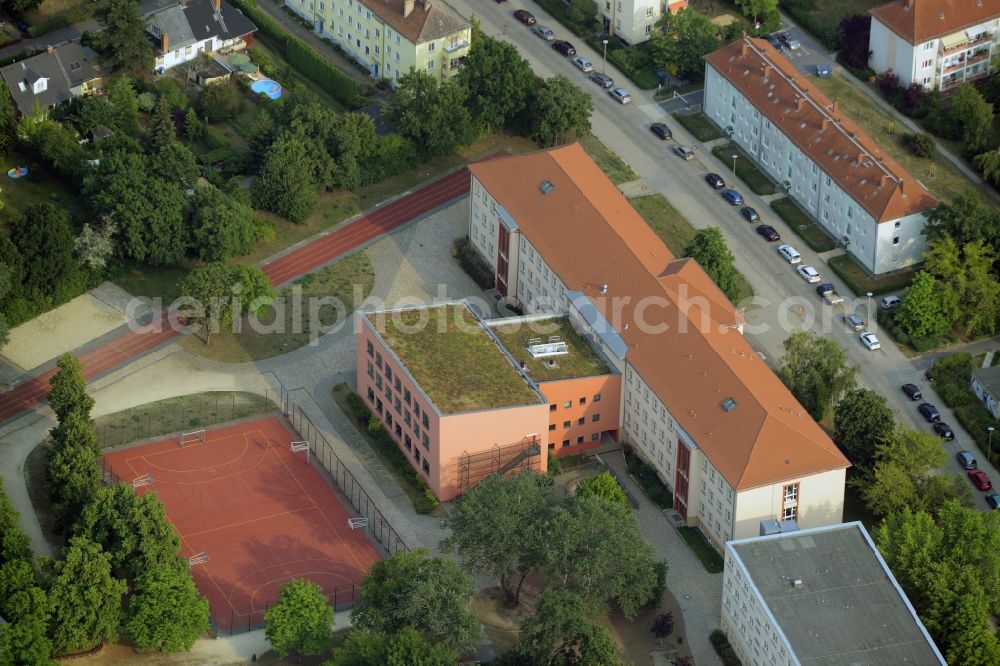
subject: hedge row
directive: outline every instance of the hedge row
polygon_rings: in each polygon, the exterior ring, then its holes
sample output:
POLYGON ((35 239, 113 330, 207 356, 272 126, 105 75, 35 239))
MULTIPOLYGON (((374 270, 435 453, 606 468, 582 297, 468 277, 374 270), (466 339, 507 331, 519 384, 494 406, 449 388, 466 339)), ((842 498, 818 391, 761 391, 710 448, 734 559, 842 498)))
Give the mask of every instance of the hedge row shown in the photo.
POLYGON ((358 84, 301 40, 289 34, 282 25, 257 7, 256 0, 233 0, 234 4, 249 18, 254 22, 262 33, 274 40, 290 64, 348 108, 354 110, 364 105, 365 99, 358 84))
POLYGON ((673 499, 671 491, 660 479, 654 468, 641 459, 630 446, 624 446, 623 449, 629 474, 633 476, 650 500, 661 509, 669 509, 673 507, 673 499))
MULTIPOLYGON (((972 356, 967 353, 956 353, 941 358, 933 366, 934 389, 944 403, 953 410, 958 420, 975 441, 979 449, 989 457, 988 449, 990 441, 988 428, 996 426, 997 422, 971 389, 972 356)), ((993 453, 1000 453, 1000 437, 994 437, 993 453)))
POLYGON ((740 659, 738 658, 725 633, 720 629, 716 629, 710 635, 710 641, 724 666, 742 666, 740 659))
POLYGON ((816 37, 830 50, 840 50, 842 36, 839 24, 825 22, 813 14, 815 7, 816 0, 781 0, 781 7, 794 18, 797 23, 806 29, 816 37))
POLYGON ((495 288, 495 281, 493 271, 472 246, 469 237, 466 236, 455 241, 453 245, 452 254, 469 277, 483 290, 495 288))

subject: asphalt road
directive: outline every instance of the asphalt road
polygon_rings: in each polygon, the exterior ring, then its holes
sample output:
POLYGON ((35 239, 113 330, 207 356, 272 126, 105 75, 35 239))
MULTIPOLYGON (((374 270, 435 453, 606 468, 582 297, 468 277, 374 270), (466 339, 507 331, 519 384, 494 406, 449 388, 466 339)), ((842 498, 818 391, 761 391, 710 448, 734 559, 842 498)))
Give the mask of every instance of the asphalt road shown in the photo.
MULTIPOLYGON (((782 343, 795 328, 805 328, 838 341, 847 351, 850 361, 859 367, 859 384, 885 396, 898 421, 906 427, 924 429, 929 427, 899 388, 903 383, 916 383, 927 389, 920 371, 874 323, 874 304, 864 297, 849 299, 851 293, 819 256, 805 245, 771 210, 766 202, 732 177, 732 165, 719 161, 653 100, 651 93, 636 89, 610 62, 603 66, 601 53, 594 51, 535 4, 525 0, 498 3, 473 0, 449 0, 454 7, 467 16, 476 16, 486 33, 513 43, 541 77, 564 74, 592 96, 594 102, 593 131, 605 144, 628 162, 653 190, 662 194, 697 228, 720 226, 736 259, 736 266, 752 284, 758 296, 746 308, 746 338, 773 363, 782 356, 782 343), (778 228, 784 242, 794 244, 804 263, 816 267, 825 282, 832 282, 846 299, 844 305, 829 307, 816 295, 813 285, 805 283, 775 251, 775 244, 765 242, 743 218, 704 182, 704 174, 714 170, 732 183, 760 214, 763 222, 778 228), (513 11, 525 8, 560 38, 571 41, 578 52, 615 79, 632 94, 632 104, 618 104, 546 43, 513 18, 513 11), (841 324, 843 312, 857 312, 879 336, 883 348, 873 352, 864 349, 856 334, 841 324), (648 130, 650 123, 664 119, 673 131, 674 141, 657 141, 648 130), (674 142, 698 147, 696 160, 685 162, 671 153, 674 142)), ((965 475, 953 455, 963 448, 973 451, 992 480, 1000 484, 1000 474, 985 459, 951 413, 929 389, 925 398, 938 406, 943 420, 956 431, 956 441, 944 443, 950 459, 944 471, 965 475)), ((793 59, 806 72, 818 62, 833 63, 823 49, 800 30, 792 29, 802 45, 793 59)), ((973 490, 978 508, 989 509, 981 492, 973 490)))

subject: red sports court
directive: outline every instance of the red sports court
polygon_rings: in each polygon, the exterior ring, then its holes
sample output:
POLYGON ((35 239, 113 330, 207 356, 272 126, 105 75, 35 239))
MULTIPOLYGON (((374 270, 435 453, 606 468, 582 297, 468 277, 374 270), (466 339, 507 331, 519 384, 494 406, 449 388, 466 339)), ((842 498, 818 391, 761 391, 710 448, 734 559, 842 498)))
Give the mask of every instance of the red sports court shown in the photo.
POLYGON ((321 586, 334 604, 352 600, 356 583, 380 556, 363 529, 351 529, 347 523, 352 514, 306 457, 302 446, 293 446, 294 436, 279 416, 193 433, 183 445, 177 437, 105 455, 104 467, 124 483, 132 482, 138 493, 157 492, 181 540, 182 555, 191 561, 193 577, 201 592, 209 599, 217 631, 226 633, 262 625, 264 610, 276 601, 282 585, 295 577, 311 580, 321 586))

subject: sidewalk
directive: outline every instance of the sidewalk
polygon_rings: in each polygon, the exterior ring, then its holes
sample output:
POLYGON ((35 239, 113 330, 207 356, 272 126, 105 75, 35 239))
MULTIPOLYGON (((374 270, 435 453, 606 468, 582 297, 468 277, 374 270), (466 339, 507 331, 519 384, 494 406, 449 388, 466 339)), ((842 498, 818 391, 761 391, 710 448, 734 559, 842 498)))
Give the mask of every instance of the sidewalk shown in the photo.
POLYGON ((289 15, 272 0, 262 0, 258 3, 257 8, 271 17, 296 37, 307 43, 318 53, 322 55, 345 74, 360 85, 364 85, 375 80, 363 73, 348 59, 335 50, 330 42, 323 39, 312 30, 303 26, 299 19, 289 15))

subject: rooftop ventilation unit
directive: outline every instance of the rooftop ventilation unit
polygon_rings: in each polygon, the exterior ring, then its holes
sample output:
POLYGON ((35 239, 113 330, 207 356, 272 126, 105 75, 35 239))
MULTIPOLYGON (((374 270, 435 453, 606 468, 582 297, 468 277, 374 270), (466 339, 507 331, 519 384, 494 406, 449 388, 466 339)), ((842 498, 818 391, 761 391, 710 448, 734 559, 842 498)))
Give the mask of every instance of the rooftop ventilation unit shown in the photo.
POLYGON ((731 397, 723 401, 721 405, 725 412, 729 412, 733 410, 737 406, 737 402, 731 397))
POLYGON ((561 340, 559 336, 550 336, 547 342, 542 342, 540 338, 531 338, 528 342, 527 350, 532 357, 536 359, 569 354, 569 350, 566 342, 561 340))
POLYGON ((799 589, 803 587, 803 582, 801 578, 794 578, 796 579, 792 579, 791 584, 793 588, 799 589))
POLYGON ((548 194, 554 187, 551 181, 545 180, 540 186, 540 191, 544 194, 548 194))
POLYGON ((602 296, 606 294, 608 290, 608 284, 604 283, 599 289, 599 292, 602 296))

